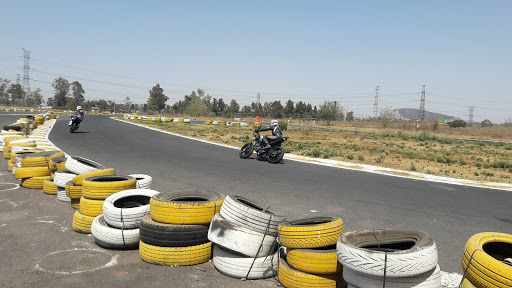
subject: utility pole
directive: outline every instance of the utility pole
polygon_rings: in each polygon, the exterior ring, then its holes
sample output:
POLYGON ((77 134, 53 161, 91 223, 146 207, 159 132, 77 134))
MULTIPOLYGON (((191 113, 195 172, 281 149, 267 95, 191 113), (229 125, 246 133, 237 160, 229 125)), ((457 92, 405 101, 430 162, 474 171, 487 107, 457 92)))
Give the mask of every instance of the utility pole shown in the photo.
POLYGON ((376 93, 374 103, 373 116, 375 120, 378 118, 378 103, 379 93, 378 95, 380 87, 381 86, 377 86, 376 89, 376 93))
POLYGON ((23 86, 23 90, 28 94, 31 92, 29 79, 29 74, 30 66, 29 68, 30 51, 28 51, 23 48, 24 54, 24 69, 23 86))
POLYGON ((258 91, 257 96, 257 103, 259 107, 260 101, 260 94, 258 91))
POLYGON ((468 123, 470 127, 473 126, 473 122, 474 110, 476 107, 477 106, 469 106, 469 119, 468 123))
POLYGON ((423 87, 421 97, 421 101, 419 115, 419 119, 422 123, 425 119, 425 87, 426 85, 421 86, 423 87))

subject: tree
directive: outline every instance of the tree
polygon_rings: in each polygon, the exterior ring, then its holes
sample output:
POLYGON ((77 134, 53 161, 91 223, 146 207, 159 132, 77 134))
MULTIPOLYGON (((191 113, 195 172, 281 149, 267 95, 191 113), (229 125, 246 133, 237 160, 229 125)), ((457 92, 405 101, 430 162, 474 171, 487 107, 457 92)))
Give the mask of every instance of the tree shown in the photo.
POLYGON ((486 119, 481 122, 481 127, 492 127, 493 125, 493 124, 490 120, 486 119))
POLYGON ((449 123, 449 127, 454 128, 461 127, 465 127, 467 126, 467 122, 463 121, 465 120, 458 119, 456 120, 454 120, 449 123))
POLYGON ((54 108, 59 107, 65 107, 68 101, 67 96, 69 92, 70 88, 70 84, 69 84, 68 80, 65 79, 61 77, 58 78, 53 81, 52 86, 54 88, 55 94, 53 101, 53 106, 54 108))
POLYGON ((187 112, 192 116, 198 117, 199 116, 204 116, 208 115, 209 110, 207 106, 199 97, 195 97, 187 107, 187 112))
POLYGON ((169 99, 163 92, 165 91, 159 86, 161 85, 157 84, 148 92, 150 93, 148 101, 148 108, 151 110, 155 111, 159 111, 165 108, 166 101, 169 99))
POLYGON ((355 112, 351 111, 349 112, 347 112, 346 119, 346 121, 350 121, 348 122, 354 121, 354 117, 353 113, 355 112))
POLYGON ((11 84, 10 89, 9 87, 8 93, 10 94, 11 102, 12 104, 16 105, 23 104, 20 102, 24 102, 25 96, 25 92, 20 84, 11 84))
POLYGON ((8 91, 10 86, 10 81, 6 79, 0 78, 0 104, 9 104, 10 102, 9 95, 8 91))
POLYGON ((281 103, 280 101, 275 101, 270 104, 270 115, 274 118, 282 118, 284 113, 284 108, 281 103))
POLYGON ((284 108, 284 114, 288 117, 292 117, 294 113, 294 102, 290 100, 288 100, 284 108))
POLYGON ((331 125, 331 121, 339 120, 343 120, 344 116, 342 110, 342 109, 337 101, 324 101, 324 104, 321 105, 318 114, 319 112, 319 118, 325 120, 327 120, 327 125, 331 125))
POLYGON ((131 111, 131 106, 132 102, 129 100, 131 100, 130 97, 127 96, 124 100, 125 105, 125 109, 127 112, 131 111))
POLYGON ((77 105, 81 105, 85 100, 84 95, 85 91, 82 86, 78 81, 75 81, 71 83, 71 85, 72 95, 77 105))
POLYGON ((35 89, 37 90, 31 92, 27 97, 26 101, 28 106, 31 106, 38 107, 44 102, 43 97, 41 93, 41 89, 39 88, 35 89))

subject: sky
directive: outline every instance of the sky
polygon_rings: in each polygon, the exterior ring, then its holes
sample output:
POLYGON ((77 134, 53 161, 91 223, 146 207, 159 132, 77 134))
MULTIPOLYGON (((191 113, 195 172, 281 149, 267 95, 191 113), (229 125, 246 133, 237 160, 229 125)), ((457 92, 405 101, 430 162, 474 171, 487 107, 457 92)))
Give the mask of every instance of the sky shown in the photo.
POLYGON ((337 101, 357 118, 372 117, 377 86, 379 86, 379 109, 420 108, 422 86, 425 85, 425 107, 427 111, 446 114, 468 120, 470 107, 474 105, 474 122, 490 119, 494 124, 512 120, 512 32, 512 1, 436 0, 312 1, 295 0, 269 1, 114 1, 56 1, 0 0, 0 77, 15 82, 19 73, 23 83, 24 49, 30 51, 29 72, 31 91, 39 87, 46 99, 54 94, 51 84, 58 77, 83 84, 86 100, 106 99, 121 103, 127 96, 135 103, 147 103, 150 89, 158 83, 169 98, 167 104, 171 105, 200 88, 213 97, 229 102, 234 98, 241 106, 256 102, 259 92, 262 102, 281 100, 303 101, 318 106, 327 101, 337 101))

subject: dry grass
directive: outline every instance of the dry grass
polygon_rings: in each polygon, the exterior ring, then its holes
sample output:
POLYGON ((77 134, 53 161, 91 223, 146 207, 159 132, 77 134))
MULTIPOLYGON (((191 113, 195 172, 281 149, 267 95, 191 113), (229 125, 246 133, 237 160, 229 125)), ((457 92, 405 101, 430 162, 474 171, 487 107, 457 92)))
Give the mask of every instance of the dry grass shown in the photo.
MULTIPOLYGON (((330 131, 320 131, 305 127, 293 129, 284 133, 290 138, 283 145, 287 153, 327 159, 333 159, 362 164, 367 164, 448 177, 495 182, 512 183, 512 145, 506 145, 471 143, 460 140, 456 141, 445 139, 440 135, 452 135, 447 133, 434 133, 426 130, 418 131, 403 129, 394 130, 393 128, 379 129, 368 127, 359 127, 352 132, 330 131), (364 129, 376 129, 371 130, 379 134, 358 133, 364 129)), ((196 138, 234 146, 241 146, 252 139, 252 128, 184 124, 176 123, 159 123, 136 120, 132 121, 175 133, 196 138)), ((510 127, 502 127, 507 129, 498 133, 509 133, 510 127)), ((336 127, 346 129, 350 126, 337 125, 336 127)), ((459 135, 467 137, 466 133, 459 135)))

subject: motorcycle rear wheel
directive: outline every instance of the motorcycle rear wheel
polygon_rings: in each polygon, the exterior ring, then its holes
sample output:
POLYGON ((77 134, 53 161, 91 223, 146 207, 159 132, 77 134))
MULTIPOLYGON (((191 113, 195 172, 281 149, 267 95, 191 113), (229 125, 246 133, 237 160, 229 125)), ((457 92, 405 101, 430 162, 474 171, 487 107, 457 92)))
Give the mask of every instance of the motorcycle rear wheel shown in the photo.
POLYGON ((249 157, 252 154, 253 150, 253 146, 252 141, 251 143, 247 143, 240 149, 239 154, 240 158, 245 159, 249 157))
POLYGON ((77 124, 74 122, 71 124, 70 131, 69 129, 70 133, 73 133, 76 129, 77 124))
POLYGON ((268 154, 268 162, 275 164, 280 162, 283 158, 285 153, 284 149, 280 146, 275 146, 277 147, 272 147, 270 152, 268 154))

